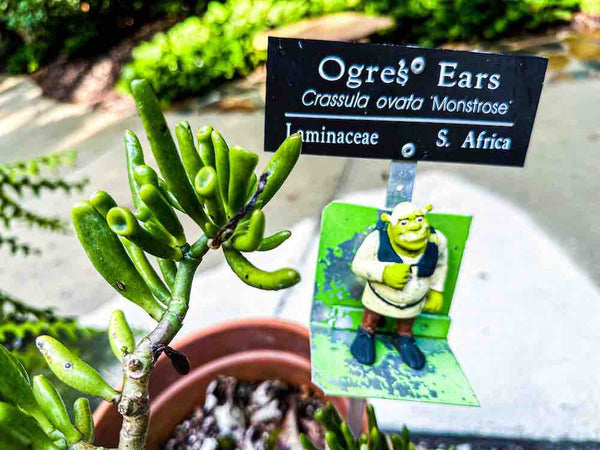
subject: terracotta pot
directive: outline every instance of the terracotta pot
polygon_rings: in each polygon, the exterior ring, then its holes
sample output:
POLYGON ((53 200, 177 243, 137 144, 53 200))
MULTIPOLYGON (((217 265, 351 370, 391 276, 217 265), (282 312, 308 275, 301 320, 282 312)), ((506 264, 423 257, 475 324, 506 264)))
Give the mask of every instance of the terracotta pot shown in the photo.
MULTIPOLYGON (((170 361, 163 356, 158 360, 150 381, 150 396, 152 400, 151 428, 148 449, 157 449, 169 436, 176 425, 192 412, 195 407, 203 404, 205 389, 209 381, 219 374, 231 375, 250 381, 277 378, 292 384, 310 384, 310 351, 308 330, 298 325, 275 319, 252 319, 227 322, 202 330, 174 343, 172 347, 185 353, 190 361, 191 373, 183 377, 177 374, 172 367, 170 361)), ((94 414, 96 436, 95 445, 117 446, 121 420, 114 404, 102 403, 94 414)), ((348 399, 332 399, 342 415, 346 416, 348 409, 348 399)))

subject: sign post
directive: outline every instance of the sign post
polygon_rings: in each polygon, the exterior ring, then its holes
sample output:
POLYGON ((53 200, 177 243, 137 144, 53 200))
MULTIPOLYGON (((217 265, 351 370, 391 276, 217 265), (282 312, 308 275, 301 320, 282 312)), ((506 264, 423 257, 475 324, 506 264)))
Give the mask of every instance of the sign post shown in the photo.
MULTIPOLYGON (((411 200, 418 161, 467 163, 520 167, 524 164, 547 65, 547 59, 533 56, 494 54, 375 44, 358 44, 269 37, 265 126, 265 151, 274 151, 282 140, 293 133, 302 134, 304 154, 383 159, 391 160, 386 199, 387 209, 411 200)), ((332 203, 323 212, 311 321, 311 353, 313 380, 326 394, 352 397, 349 424, 354 433, 359 431, 364 398, 375 397, 437 403, 478 406, 478 401, 446 341, 451 322, 448 315, 472 217, 447 214, 427 214, 427 221, 452 244, 447 246, 447 272, 443 288, 437 294, 441 305, 437 312, 412 316, 412 331, 426 357, 427 366, 414 369, 399 357, 394 339, 396 329, 388 321, 377 326, 376 359, 360 363, 348 351, 357 334, 365 308, 361 301, 366 282, 352 272, 351 267, 357 251, 365 237, 383 229, 380 220, 384 211, 352 204, 332 203)))

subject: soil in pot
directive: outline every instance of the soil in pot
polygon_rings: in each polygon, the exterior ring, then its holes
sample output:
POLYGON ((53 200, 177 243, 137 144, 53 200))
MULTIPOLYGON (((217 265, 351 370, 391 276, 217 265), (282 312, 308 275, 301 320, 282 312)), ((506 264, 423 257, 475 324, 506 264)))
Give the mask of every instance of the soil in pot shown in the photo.
POLYGON ((324 405, 322 398, 308 385, 302 386, 291 386, 279 380, 269 380, 258 382, 240 381, 233 377, 219 376, 208 385, 205 403, 178 425, 164 447, 165 450, 223 450, 236 449, 251 450, 255 449, 268 450, 301 449, 298 433, 306 433, 319 447, 324 448, 324 437, 320 427, 314 418, 315 411, 324 405))

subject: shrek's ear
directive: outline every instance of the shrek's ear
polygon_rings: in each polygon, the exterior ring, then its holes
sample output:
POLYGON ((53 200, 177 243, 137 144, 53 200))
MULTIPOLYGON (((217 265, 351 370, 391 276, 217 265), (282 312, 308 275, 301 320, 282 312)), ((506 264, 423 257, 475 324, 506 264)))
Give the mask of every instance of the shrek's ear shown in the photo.
POLYGON ((433 208, 431 204, 427 204, 423 209, 422 207, 422 213, 425 214, 426 214, 432 210, 433 208))
POLYGON ((390 222, 390 218, 388 214, 386 213, 382 213, 380 217, 382 222, 390 222))

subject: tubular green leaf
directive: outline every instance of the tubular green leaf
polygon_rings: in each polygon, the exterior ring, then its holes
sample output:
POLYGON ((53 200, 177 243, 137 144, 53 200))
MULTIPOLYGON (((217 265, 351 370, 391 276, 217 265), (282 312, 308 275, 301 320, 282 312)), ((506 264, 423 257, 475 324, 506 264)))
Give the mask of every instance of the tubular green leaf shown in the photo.
POLYGON ((299 273, 292 269, 286 268, 270 272, 259 269, 253 265, 238 251, 229 245, 229 243, 224 243, 222 248, 227 262, 235 274, 245 283, 253 287, 265 290, 278 290, 291 287, 300 281, 300 277, 299 273))
POLYGON ((21 373, 28 384, 31 384, 30 376, 19 358, 13 354, 9 352, 9 354, 12 358, 15 364, 21 373))
POLYGON ((169 189, 187 213, 200 227, 204 228, 207 218, 186 176, 185 170, 179 157, 176 147, 157 99, 149 83, 145 80, 134 80, 131 84, 131 91, 136 103, 137 109, 147 134, 151 148, 162 175, 169 189))
POLYGON ((164 304, 168 304, 170 297, 170 292, 161 279, 147 258, 143 250, 132 242, 125 238, 120 238, 122 243, 138 272, 155 297, 164 304))
POLYGON ((94 423, 89 401, 86 397, 81 397, 75 400, 73 405, 74 423, 76 427, 82 434, 86 442, 91 443, 94 441, 94 423))
POLYGON ((159 178, 159 187, 162 193, 168 201, 173 207, 181 212, 185 213, 184 209, 183 208, 172 193, 168 188, 166 184, 163 180, 159 178))
POLYGON ((259 196, 258 201, 261 207, 264 207, 272 198, 280 188, 290 173, 300 156, 302 144, 302 137, 298 134, 293 134, 284 141, 272 157, 263 172, 270 172, 264 189, 259 196))
POLYGON ((52 383, 47 378, 42 375, 38 375, 33 378, 33 391, 38 403, 49 420, 59 431, 63 433, 67 440, 67 444, 72 444, 81 440, 83 435, 74 427, 70 420, 66 407, 62 398, 52 383))
MULTIPOLYGON (((147 259, 143 251, 133 243, 121 237, 120 240, 128 254, 136 269, 155 297, 164 304, 168 303, 170 297, 170 293, 152 266, 147 259)), ((103 191, 96 191, 89 200, 92 205, 105 219, 109 210, 116 206, 116 203, 110 195, 103 191)), ((143 209, 148 209, 144 205, 143 209)))
POLYGON ((258 246, 258 251, 268 251, 276 248, 288 239, 291 235, 291 231, 287 230, 283 230, 263 239, 259 247, 258 246))
POLYGON ((38 424, 34 418, 18 409, 18 408, 10 404, 0 402, 0 429, 5 430, 12 430, 11 436, 18 435, 22 436, 30 442, 32 450, 59 450, 59 448, 54 444, 50 438, 38 424))
POLYGON ((109 322, 108 333, 109 341, 113 352, 120 362, 125 355, 133 352, 135 348, 135 342, 133 334, 127 322, 123 312, 120 310, 115 310, 111 315, 109 322))
POLYGON ((343 419, 342 418, 331 402, 332 401, 327 401, 326 406, 326 410, 329 415, 337 426, 339 426, 343 423, 343 419))
POLYGON ((95 210, 89 202, 78 202, 71 208, 73 223, 79 239, 90 260, 96 269, 109 284, 124 297, 141 307, 157 321, 161 319, 164 308, 155 298, 129 258, 118 237, 113 233, 102 215, 95 210))
POLYGON ((149 221, 154 221, 154 217, 151 210, 145 205, 143 205, 135 211, 135 215, 137 219, 144 223, 148 222, 149 221))
POLYGON ((165 229, 176 239, 176 246, 182 246, 186 243, 186 239, 183 228, 177 216, 168 202, 162 195, 158 187, 148 184, 146 184, 140 187, 140 195, 145 204, 148 206, 154 215, 165 229))
POLYGON ((12 353, 0 344, 0 397, 5 401, 19 407, 35 418, 46 432, 51 432, 54 428, 45 416, 36 400, 30 383, 29 378, 21 364, 12 353))
POLYGON ((222 199, 220 193, 218 181, 218 175, 214 168, 209 166, 204 166, 197 174, 194 183, 194 187, 196 192, 203 200, 208 212, 209 216, 216 225, 222 225, 226 222, 226 217, 222 199))
POLYGON ((341 419, 338 423, 336 416, 332 414, 331 410, 327 407, 317 409, 314 415, 315 419, 319 422, 325 427, 328 432, 332 432, 336 437, 339 443, 346 441, 342 431, 340 427, 341 419))
POLYGON ((343 450, 343 448, 340 442, 336 436, 336 434, 328 430, 325 434, 325 439, 330 450, 343 450))
POLYGON ((183 165, 189 181, 193 184, 196 175, 203 166, 202 161, 196 149, 194 142, 194 137, 189 122, 183 121, 176 125, 175 132, 183 165))
POLYGON ((228 191, 228 198, 229 210, 233 216, 246 203, 248 188, 254 170, 257 164, 259 159, 257 154, 244 149, 238 146, 233 146, 229 152, 229 161, 230 175, 228 191))
POLYGON ((385 450, 384 444, 383 440, 385 439, 381 434, 378 428, 374 427, 371 430, 370 435, 369 446, 374 450, 385 450))
POLYGON ((116 234, 129 240, 146 252, 158 257, 167 259, 178 260, 182 259, 183 255, 179 248, 174 248, 156 238, 141 227, 133 214, 128 209, 121 207, 111 208, 107 216, 107 221, 110 228, 116 234))
POLYGON ((368 429, 371 430, 374 428, 378 428, 378 426, 377 421, 373 405, 367 404, 366 407, 367 416, 368 420, 368 429))
POLYGON ((258 249, 263 239, 265 228, 265 217, 262 210, 254 210, 251 215, 248 228, 246 232, 232 238, 232 244, 235 249, 244 252, 252 252, 258 249))
POLYGON ((299 435, 299 439, 301 444, 305 450, 318 450, 318 449, 312 442, 304 433, 300 433, 299 435))
POLYGON ((48 365, 54 374, 63 382, 73 388, 85 394, 101 398, 108 402, 115 403, 119 400, 120 394, 114 389, 102 378, 98 372, 74 354, 57 340, 49 336, 41 336, 36 339, 36 344, 40 352, 44 357, 48 365))
POLYGON ((393 450, 406 450, 405 446, 403 445, 403 441, 401 437, 396 434, 392 434, 391 433, 390 438, 392 445, 393 450))
POLYGON ((216 129, 211 134, 211 138, 215 154, 215 166, 218 177, 219 191, 224 204, 227 208, 228 202, 228 193, 230 176, 229 159, 229 149, 224 139, 216 129))
POLYGON ((349 450, 357 450, 356 440, 354 438, 350 430, 346 424, 346 423, 342 422, 340 425, 340 429, 344 437, 346 445, 346 449, 349 450))
POLYGON ((210 125, 206 125, 199 130, 197 134, 198 148, 198 152, 200 156, 204 166, 216 167, 215 158, 215 154, 211 138, 211 136, 213 129, 210 125))
POLYGON ((161 258, 157 258, 158 265, 165 281, 171 290, 172 289, 175 281, 177 270, 177 266, 175 262, 168 259, 161 258))
POLYGON ((117 205, 114 199, 106 192, 102 190, 98 190, 91 196, 89 201, 96 211, 102 215, 105 218, 109 210, 117 205))
POLYGON ((158 240, 169 245, 169 246, 173 247, 177 246, 177 242, 175 238, 152 216, 152 220, 142 222, 141 227, 151 235, 158 240))
POLYGON ((137 137, 133 131, 127 130, 125 133, 125 143, 127 167, 128 180, 133 202, 135 208, 138 209, 143 205, 139 196, 139 188, 134 178, 134 171, 136 167, 144 164, 144 157, 142 147, 137 137))
POLYGON ((140 190, 144 184, 149 184, 159 188, 159 180, 158 176, 153 168, 149 166, 145 165, 139 165, 134 170, 134 178, 140 190))

